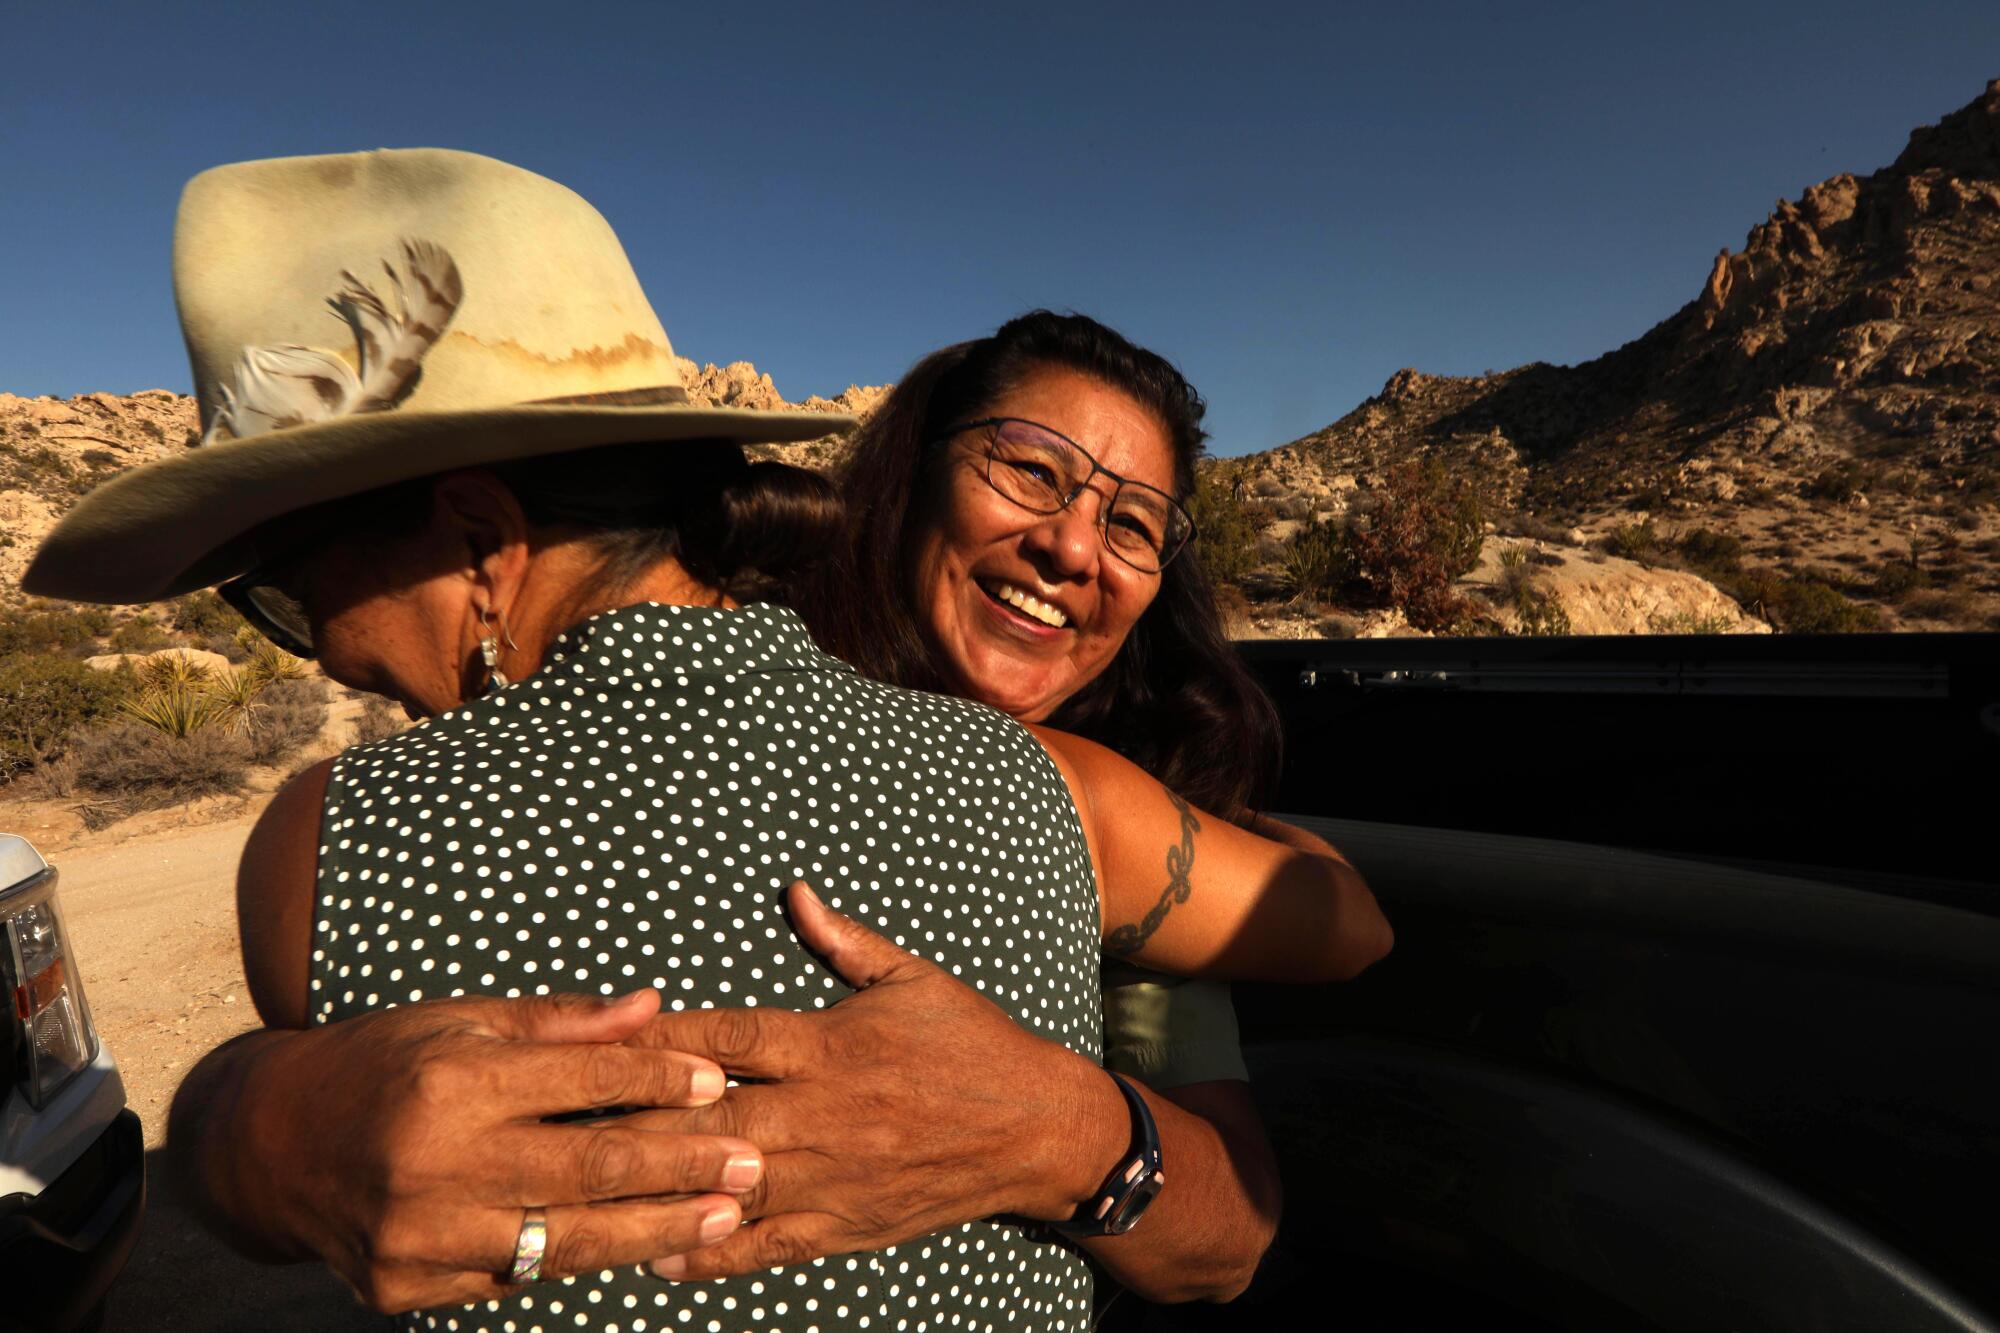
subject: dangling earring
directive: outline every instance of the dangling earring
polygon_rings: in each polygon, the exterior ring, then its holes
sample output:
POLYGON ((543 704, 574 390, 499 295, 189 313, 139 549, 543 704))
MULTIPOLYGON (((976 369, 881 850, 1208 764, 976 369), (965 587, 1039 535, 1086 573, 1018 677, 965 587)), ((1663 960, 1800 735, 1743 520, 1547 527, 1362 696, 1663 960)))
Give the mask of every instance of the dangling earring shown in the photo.
MULTIPOLYGON (((487 670, 487 680, 482 692, 489 694, 507 686, 510 682, 500 667, 500 643, 491 632, 486 610, 480 607, 478 611, 481 633, 479 644, 482 660, 487 670)), ((519 649, 512 639, 505 620, 504 613, 498 613, 500 620, 500 635, 510 649, 519 649)))

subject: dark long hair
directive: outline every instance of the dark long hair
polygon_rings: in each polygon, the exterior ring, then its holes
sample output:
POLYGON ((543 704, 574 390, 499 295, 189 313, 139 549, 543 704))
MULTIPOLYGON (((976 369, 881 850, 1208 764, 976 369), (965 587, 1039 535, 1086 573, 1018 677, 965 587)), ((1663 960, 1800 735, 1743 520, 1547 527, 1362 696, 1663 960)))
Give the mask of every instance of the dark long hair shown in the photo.
MULTIPOLYGON (((1205 441, 1205 402, 1173 365, 1088 317, 1038 310, 1011 320, 990 337, 945 347, 914 366, 859 433, 837 479, 849 510, 846 542, 799 605, 823 645, 878 679, 922 689, 947 690, 949 682, 916 618, 907 579, 929 520, 924 505, 941 451, 928 448, 950 425, 972 418, 1035 371, 1059 367, 1084 374, 1128 395, 1156 416, 1173 446, 1175 496, 1183 500, 1194 490, 1194 468, 1205 441)), ((1126 756, 1194 804, 1232 819, 1270 794, 1280 760, 1280 734, 1274 707, 1228 642, 1200 555, 1191 545, 1162 572, 1159 591, 1106 669, 1049 717, 1049 725, 1098 741, 1126 756)))

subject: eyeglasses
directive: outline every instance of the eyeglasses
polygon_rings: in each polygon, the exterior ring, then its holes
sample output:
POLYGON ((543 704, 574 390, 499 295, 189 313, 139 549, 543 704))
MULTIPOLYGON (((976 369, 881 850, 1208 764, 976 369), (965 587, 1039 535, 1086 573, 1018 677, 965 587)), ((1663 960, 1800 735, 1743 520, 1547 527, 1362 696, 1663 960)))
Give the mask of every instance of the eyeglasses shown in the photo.
POLYGON ((218 586, 217 593, 255 629, 283 651, 304 659, 311 659, 315 656, 310 622, 298 595, 286 582, 286 576, 295 574, 296 565, 288 559, 262 564, 245 574, 218 586))
POLYGON ((984 477, 993 489, 1030 512, 1047 515, 1068 509, 1100 474, 1116 484, 1109 500, 1100 506, 1099 529, 1107 550, 1129 565, 1147 574, 1162 571, 1197 533, 1188 511, 1165 492, 1109 471, 1073 440, 1037 423, 1017 418, 991 418, 968 422, 946 431, 941 440, 972 432, 983 432, 984 477))

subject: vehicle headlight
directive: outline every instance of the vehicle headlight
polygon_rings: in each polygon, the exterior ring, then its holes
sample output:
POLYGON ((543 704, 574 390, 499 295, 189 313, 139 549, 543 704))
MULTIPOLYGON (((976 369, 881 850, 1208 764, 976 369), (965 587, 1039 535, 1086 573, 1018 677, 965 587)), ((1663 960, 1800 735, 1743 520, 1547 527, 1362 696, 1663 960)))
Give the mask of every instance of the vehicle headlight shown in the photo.
POLYGON ((40 1110, 96 1057, 98 1042, 67 940, 55 891, 55 871, 46 869, 13 887, 0 886, 0 980, 11 994, 12 1021, 19 1026, 15 1076, 31 1105, 40 1110))

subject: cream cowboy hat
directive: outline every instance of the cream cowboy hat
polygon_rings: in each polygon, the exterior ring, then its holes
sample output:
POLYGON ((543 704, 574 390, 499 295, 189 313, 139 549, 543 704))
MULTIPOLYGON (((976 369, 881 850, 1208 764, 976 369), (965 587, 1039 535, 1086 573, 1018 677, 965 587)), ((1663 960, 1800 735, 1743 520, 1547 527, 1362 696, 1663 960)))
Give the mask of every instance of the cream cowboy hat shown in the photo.
POLYGON ((615 443, 717 439, 743 442, 808 440, 853 426, 852 418, 834 415, 693 407, 681 385, 673 350, 609 224, 583 199, 558 183, 488 157, 447 150, 401 150, 258 161, 214 168, 190 181, 181 200, 175 236, 173 280, 205 432, 198 447, 118 476, 80 500, 43 542, 22 580, 27 592, 89 602, 140 602, 175 596, 241 574, 253 561, 244 535, 265 521, 308 506, 454 468, 615 443))

